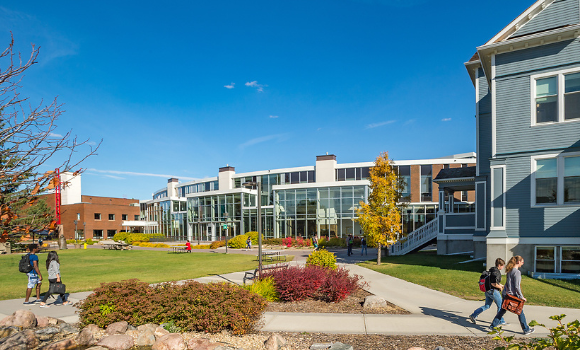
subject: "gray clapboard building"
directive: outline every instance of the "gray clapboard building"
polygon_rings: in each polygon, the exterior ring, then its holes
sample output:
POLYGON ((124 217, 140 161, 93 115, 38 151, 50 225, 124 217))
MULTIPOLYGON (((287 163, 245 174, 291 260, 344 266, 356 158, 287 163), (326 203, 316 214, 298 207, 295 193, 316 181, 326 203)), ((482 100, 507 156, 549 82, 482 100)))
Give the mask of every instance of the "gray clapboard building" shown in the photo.
POLYGON ((525 260, 523 270, 537 277, 552 278, 580 278, 580 2, 576 0, 539 0, 482 46, 477 47, 477 52, 465 65, 473 82, 476 96, 477 162, 475 171, 450 174, 441 173, 436 181, 442 194, 472 188, 476 190, 476 208, 473 219, 473 229, 450 229, 444 226, 446 219, 453 218, 455 214, 441 205, 438 236, 451 244, 439 248, 457 251, 473 249, 476 257, 485 257, 489 267, 497 257, 507 258, 520 254, 525 260))

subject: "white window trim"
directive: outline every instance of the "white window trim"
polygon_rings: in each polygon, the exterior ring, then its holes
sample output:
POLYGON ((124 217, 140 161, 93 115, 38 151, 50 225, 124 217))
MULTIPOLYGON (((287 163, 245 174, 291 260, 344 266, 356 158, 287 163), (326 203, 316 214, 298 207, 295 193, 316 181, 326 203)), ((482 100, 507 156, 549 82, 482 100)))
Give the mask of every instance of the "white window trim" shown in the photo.
POLYGON ((565 164, 564 159, 570 157, 580 156, 580 152, 565 152, 567 153, 550 154, 531 156, 531 191, 530 195, 531 203, 530 207, 533 208, 555 207, 580 206, 580 203, 564 203, 564 166, 565 164), (557 161, 557 202, 553 204, 548 203, 544 204, 540 204, 536 203, 536 180, 537 160, 546 159, 550 159, 555 157, 557 161))
POLYGON ((580 118, 565 120, 564 117, 564 99, 565 83, 564 74, 580 73, 580 67, 576 67, 557 71, 532 75, 530 77, 530 96, 531 118, 531 126, 539 126, 556 124, 574 122, 580 121, 580 118), (536 123, 536 80, 555 76, 558 78, 557 81, 558 92, 557 90, 558 110, 558 121, 552 122, 536 123))
MULTIPOLYGON (((479 105, 480 101, 479 96, 479 88, 480 90, 479 81, 479 68, 476 68, 475 73, 475 95, 476 117, 476 154, 478 155, 480 154, 479 139, 479 133, 480 125, 479 127, 480 119, 480 110, 479 105)), ((480 162, 480 157, 476 157, 476 176, 479 176, 480 162)))
MULTIPOLYGON (((536 269, 537 265, 537 249, 540 248, 553 248, 554 250, 554 271, 549 273, 558 273, 555 271, 562 271, 558 269, 557 270, 558 264, 558 257, 557 253, 558 251, 557 246, 551 245, 538 245, 534 247, 534 265, 533 269, 534 273, 539 273, 536 269)), ((542 273, 548 273, 546 272, 539 272, 542 273)))
MULTIPOLYGON (((558 270, 561 274, 562 272, 563 253, 563 248, 575 248, 580 249, 580 246, 560 246, 559 252, 558 269, 558 270)), ((566 260, 569 261, 575 261, 573 260, 566 260)))
POLYGON ((476 195, 475 202, 476 207, 475 214, 475 231, 486 231, 486 217, 487 201, 486 192, 487 190, 485 181, 479 181, 475 182, 475 197, 476 195), (478 197, 477 190, 478 184, 483 184, 483 204, 484 202, 483 209, 483 228, 479 228, 477 227, 478 219, 477 210, 478 200, 477 202, 478 197))
POLYGON ((491 157, 496 158, 497 151, 496 150, 496 90, 496 84, 495 80, 496 72, 496 58, 495 54, 491 54, 491 75, 490 79, 491 101, 491 120, 492 124, 491 128, 492 140, 491 139, 492 144, 492 148, 491 157))
MULTIPOLYGON (((502 204, 502 216, 503 216, 502 220, 503 226, 493 226, 494 221, 494 217, 493 204, 492 206, 490 222, 490 230, 505 230, 506 228, 506 179, 506 165, 496 165, 494 166, 490 166, 491 178, 491 194, 493 194, 494 185, 495 179, 493 175, 495 168, 501 168, 503 173, 502 196, 503 201, 502 204)), ((490 199, 491 201, 491 196, 490 199)))

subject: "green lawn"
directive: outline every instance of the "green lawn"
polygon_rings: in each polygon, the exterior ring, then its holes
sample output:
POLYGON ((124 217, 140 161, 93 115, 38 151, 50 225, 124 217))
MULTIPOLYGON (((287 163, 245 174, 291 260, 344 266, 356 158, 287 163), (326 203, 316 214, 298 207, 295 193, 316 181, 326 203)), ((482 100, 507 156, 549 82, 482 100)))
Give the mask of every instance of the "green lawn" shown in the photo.
MULTIPOLYGON (((94 249, 70 249, 58 251, 61 267, 62 278, 67 287, 67 292, 74 292, 92 290, 104 282, 119 281, 134 278, 151 283, 180 280, 253 269, 258 267, 256 257, 252 255, 210 253, 172 254, 165 251, 136 250, 124 251, 94 249)), ((24 298, 26 289, 27 275, 18 271, 18 265, 21 255, 16 253, 11 255, 0 255, 0 300, 24 298)), ((41 272, 43 276, 43 284, 42 293, 48 289, 48 277, 45 265, 47 253, 39 254, 41 272)))
MULTIPOLYGON (((469 260, 469 256, 439 256, 433 251, 411 254, 404 256, 383 258, 381 267, 376 265, 376 260, 358 264, 364 267, 414 283, 466 299, 473 300, 485 300, 484 294, 478 288, 479 277, 484 268, 481 261, 460 264, 460 262, 469 260)), ((538 280, 522 275, 522 291, 528 300, 527 304, 559 307, 580 308, 580 281, 546 280, 538 280)), ((505 275, 501 281, 505 284, 505 275)))

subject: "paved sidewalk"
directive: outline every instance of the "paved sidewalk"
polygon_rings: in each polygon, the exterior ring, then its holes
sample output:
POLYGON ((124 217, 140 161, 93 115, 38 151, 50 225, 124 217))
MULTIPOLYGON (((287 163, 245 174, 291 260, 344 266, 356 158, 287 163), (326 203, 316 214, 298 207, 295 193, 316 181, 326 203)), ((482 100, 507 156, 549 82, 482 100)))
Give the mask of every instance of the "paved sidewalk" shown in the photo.
MULTIPOLYGON (((487 329, 495 315, 495 305, 480 315, 476 326, 466 319, 470 313, 484 303, 480 301, 468 301, 370 270, 354 264, 365 259, 359 255, 346 256, 346 251, 336 251, 337 259, 353 273, 360 275, 369 283, 369 291, 409 311, 409 315, 320 314, 292 313, 265 313, 263 331, 317 332, 334 333, 367 334, 416 335, 427 334, 477 336, 487 336, 487 329)), ((49 308, 41 308, 37 305, 22 305, 23 299, 0 300, 0 318, 12 314, 15 310, 25 308, 39 315, 57 317, 69 322, 79 321, 73 306, 53 306, 49 308)), ((525 311, 528 322, 534 319, 549 326, 556 325, 548 317, 552 315, 567 314, 566 321, 580 319, 580 310, 537 306, 525 306, 525 311)), ((196 279, 201 282, 230 282, 242 284, 244 272, 236 272, 228 274, 209 276, 196 279)), ((508 313, 505 317, 509 325, 503 328, 509 333, 522 334, 516 314, 508 313)), ((295 251, 296 259, 289 264, 303 264, 308 252, 295 251)), ((91 292, 71 293, 69 299, 74 302, 84 299, 91 292)), ((537 326, 534 336, 545 336, 548 331, 537 326)))

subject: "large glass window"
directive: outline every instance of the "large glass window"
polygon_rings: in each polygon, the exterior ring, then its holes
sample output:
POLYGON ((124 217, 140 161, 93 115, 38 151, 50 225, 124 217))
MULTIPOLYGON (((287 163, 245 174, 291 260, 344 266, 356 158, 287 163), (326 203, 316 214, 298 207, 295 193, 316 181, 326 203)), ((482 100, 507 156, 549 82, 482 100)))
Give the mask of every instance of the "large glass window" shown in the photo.
POLYGON ((568 247, 561 247, 561 273, 569 273, 580 274, 580 247, 566 246, 568 247))
POLYGON ((555 247, 544 247, 536 246, 536 263, 535 272, 539 272, 554 273, 556 264, 555 263, 555 247))
POLYGON ((580 156, 573 157, 564 157, 564 203, 580 203, 580 156))
POLYGON ((540 159, 536 160, 536 203, 557 203, 557 158, 551 158, 549 159, 540 159))
POLYGON ((405 198, 409 198, 411 194, 411 190, 410 183, 411 179, 410 172, 410 166, 406 165, 407 166, 399 166, 398 169, 398 173, 401 178, 403 182, 402 197, 405 198))
POLYGON ((421 201, 432 201, 432 165, 421 165, 421 201))
POLYGON ((564 108, 565 114, 564 118, 565 120, 580 118, 580 73, 565 75, 565 83, 564 104, 564 108))
POLYGON ((536 123, 550 122, 554 122, 558 120, 558 99, 557 76, 536 80, 536 123))

